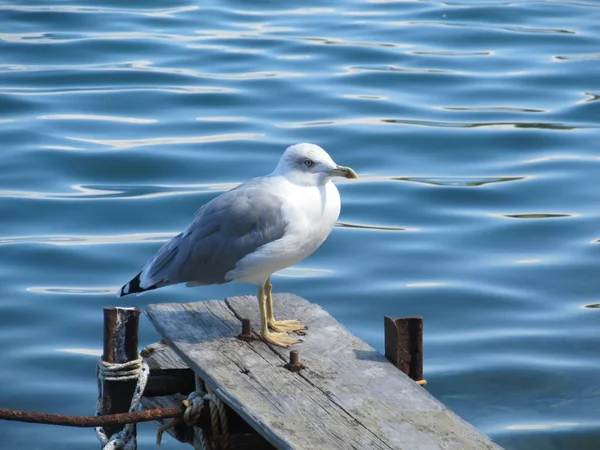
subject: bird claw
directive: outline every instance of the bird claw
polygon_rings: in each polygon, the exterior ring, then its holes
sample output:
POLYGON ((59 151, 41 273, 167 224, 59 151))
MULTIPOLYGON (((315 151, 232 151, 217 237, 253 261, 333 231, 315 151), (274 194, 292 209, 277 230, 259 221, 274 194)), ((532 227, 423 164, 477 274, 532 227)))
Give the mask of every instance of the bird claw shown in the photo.
POLYGON ((271 344, 281 347, 286 348, 292 345, 302 342, 300 339, 293 338, 288 336, 285 332, 267 332, 262 335, 262 339, 271 344))
POLYGON ((307 330, 307 327, 298 320, 284 320, 278 321, 272 320, 274 321, 269 321, 269 328, 277 332, 288 332, 286 333, 294 332, 298 332, 302 331, 307 330))

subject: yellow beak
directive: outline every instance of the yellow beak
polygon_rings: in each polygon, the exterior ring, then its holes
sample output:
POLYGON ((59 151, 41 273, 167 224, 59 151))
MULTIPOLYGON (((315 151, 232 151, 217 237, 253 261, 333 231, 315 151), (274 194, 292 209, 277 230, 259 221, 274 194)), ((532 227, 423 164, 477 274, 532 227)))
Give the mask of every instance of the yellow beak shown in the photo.
POLYGON ((342 166, 337 166, 336 168, 327 172, 329 175, 334 176, 338 176, 343 177, 349 179, 357 179, 358 177, 355 171, 352 169, 348 167, 342 166))

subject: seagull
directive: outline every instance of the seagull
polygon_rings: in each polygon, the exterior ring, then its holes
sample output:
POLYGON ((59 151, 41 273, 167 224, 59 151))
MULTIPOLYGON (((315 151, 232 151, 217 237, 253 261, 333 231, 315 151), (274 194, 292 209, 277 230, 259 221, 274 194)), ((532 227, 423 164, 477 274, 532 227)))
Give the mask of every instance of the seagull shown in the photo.
POLYGON ((300 143, 286 148, 273 172, 263 177, 254 178, 219 196, 199 208, 194 219, 188 227, 162 246, 153 258, 147 262, 142 271, 120 289, 119 297, 185 282, 188 287, 242 281, 257 284, 261 322, 260 335, 263 340, 276 346, 287 347, 301 341, 287 334, 307 328, 298 320, 275 320, 273 309, 271 275, 275 272, 298 263, 313 253, 327 238, 339 217, 341 204, 339 192, 331 180, 336 177, 358 178, 351 168, 337 165, 324 149, 314 144, 300 143))

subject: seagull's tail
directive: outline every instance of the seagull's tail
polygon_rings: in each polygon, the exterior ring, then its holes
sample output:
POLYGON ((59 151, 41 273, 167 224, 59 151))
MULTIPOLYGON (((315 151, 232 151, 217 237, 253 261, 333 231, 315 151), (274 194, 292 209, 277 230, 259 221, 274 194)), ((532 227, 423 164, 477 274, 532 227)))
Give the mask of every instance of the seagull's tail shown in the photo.
POLYGON ((127 295, 137 293, 141 293, 150 290, 156 289, 158 286, 155 284, 145 288, 140 285, 140 278, 143 272, 140 272, 130 281, 123 286, 118 293, 118 297, 122 297, 127 295))

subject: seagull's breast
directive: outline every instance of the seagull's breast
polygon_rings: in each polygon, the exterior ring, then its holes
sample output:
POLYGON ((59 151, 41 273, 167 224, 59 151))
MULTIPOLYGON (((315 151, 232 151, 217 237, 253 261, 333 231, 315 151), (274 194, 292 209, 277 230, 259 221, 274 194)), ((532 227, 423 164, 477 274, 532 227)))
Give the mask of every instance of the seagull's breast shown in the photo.
POLYGON ((341 203, 339 193, 335 185, 330 182, 320 186, 301 186, 286 182, 277 184, 278 194, 282 200, 282 217, 286 223, 285 233, 280 239, 264 245, 251 254, 242 259, 237 265, 235 270, 228 274, 227 278, 259 283, 263 283, 272 273, 300 262, 314 252, 325 240, 333 228, 340 214, 341 203))
POLYGON ((339 217, 341 204, 339 192, 333 183, 329 182, 324 185, 311 187, 293 185, 286 193, 282 209, 287 221, 286 233, 279 241, 279 246, 286 249, 285 265, 280 268, 292 266, 312 254, 324 241, 330 233, 339 217))
POLYGON ((317 242, 317 248, 329 234, 334 226, 339 216, 341 204, 340 197, 337 187, 330 181, 325 184, 317 187, 295 186, 293 194, 289 197, 290 201, 286 202, 284 207, 288 210, 287 214, 296 219, 289 222, 288 227, 290 233, 303 236, 304 240, 308 243, 317 242))

